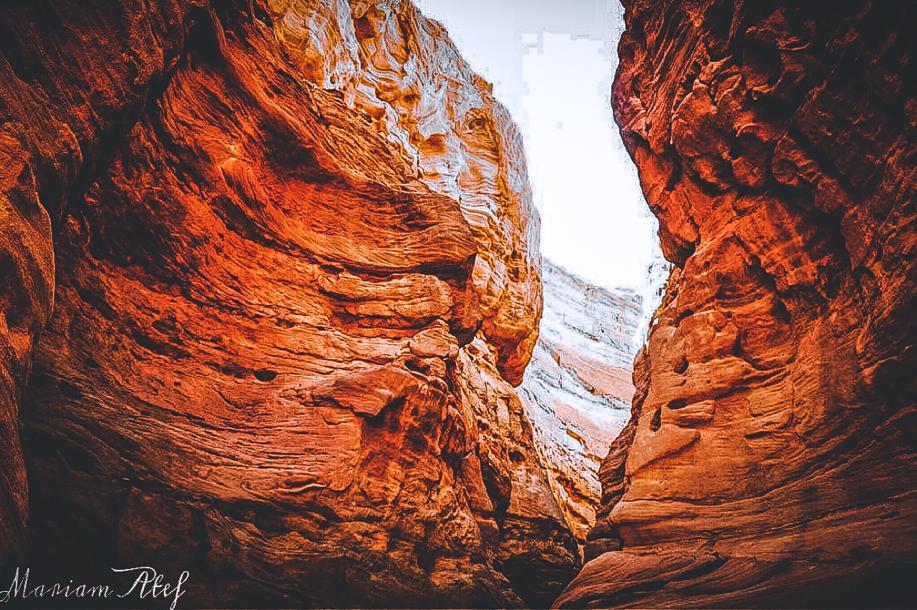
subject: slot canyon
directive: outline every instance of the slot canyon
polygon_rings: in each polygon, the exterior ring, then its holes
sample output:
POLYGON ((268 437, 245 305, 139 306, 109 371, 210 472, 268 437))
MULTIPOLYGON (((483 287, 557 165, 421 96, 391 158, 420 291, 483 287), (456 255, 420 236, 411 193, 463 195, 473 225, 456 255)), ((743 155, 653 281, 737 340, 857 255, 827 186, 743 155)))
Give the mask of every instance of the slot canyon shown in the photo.
MULTIPOLYGON (((112 567, 153 566, 164 575, 190 574, 177 607, 906 607, 914 605, 917 544, 914 267, 917 104, 914 2, 861 1, 627 0, 610 104, 673 267, 641 348, 639 294, 593 286, 542 257, 522 137, 490 85, 467 65, 442 25, 401 0, 7 0, 0 16, 0 425, 0 589, 11 595, 14 569, 29 567, 32 583, 112 583, 112 567)), ((168 607, 166 599, 41 599, 9 600, 30 607, 168 607)))

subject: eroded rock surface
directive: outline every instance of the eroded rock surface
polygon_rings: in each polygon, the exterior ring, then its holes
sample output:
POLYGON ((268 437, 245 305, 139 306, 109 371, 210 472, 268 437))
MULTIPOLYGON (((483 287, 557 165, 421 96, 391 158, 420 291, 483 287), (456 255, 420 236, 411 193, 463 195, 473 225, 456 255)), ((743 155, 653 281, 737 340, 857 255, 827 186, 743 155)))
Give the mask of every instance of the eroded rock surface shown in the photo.
POLYGON ((917 115, 913 74, 915 24, 909 2, 664 2, 628 1, 613 99, 615 112, 650 204, 659 218, 663 250, 676 267, 645 349, 636 362, 634 418, 615 443, 602 468, 603 510, 590 538, 595 552, 609 551, 590 561, 557 602, 564 607, 911 605, 917 546, 914 360, 915 134, 917 115))
POLYGON ((28 508, 28 494, 20 441, 20 405, 33 358, 37 336, 53 309, 55 261, 51 227, 57 225, 71 194, 81 191, 107 157, 107 144, 133 122, 151 92, 158 89, 164 74, 174 62, 185 35, 183 20, 190 8, 167 3, 137 6, 132 12, 112 4, 21 1, 8 2, 0 19, 0 189, 0 440, 5 448, 0 464, 0 564, 22 559, 28 508))
POLYGON ((425 18, 406 0, 359 1, 271 0, 267 3, 277 37, 304 77, 326 89, 341 92, 348 105, 367 117, 389 145, 408 160, 420 180, 436 191, 457 200, 478 246, 472 277, 480 300, 482 331, 494 352, 502 376, 514 385, 519 385, 535 344, 542 303, 539 270, 539 219, 533 207, 520 134, 505 108, 492 98, 492 86, 470 69, 438 22, 425 18))
POLYGON ((600 499, 599 467, 612 442, 629 419, 632 394, 631 371, 637 344, 637 334, 642 314, 640 297, 631 292, 610 290, 591 285, 545 259, 542 266, 545 307, 541 322, 539 339, 519 392, 533 425, 535 442, 549 475, 552 490, 569 526, 581 543, 595 521, 595 511, 600 499))
POLYGON ((17 444, 20 403, 27 431, 32 566, 71 576, 125 564, 155 565, 164 572, 192 571, 187 605, 546 605, 579 567, 577 549, 534 443, 532 428, 515 390, 535 345, 541 302, 537 232, 518 133, 483 81, 467 68, 438 24, 425 20, 407 1, 372 2, 208 2, 10 3, 2 17, 3 170, 2 287, 2 440, 12 448, 2 465, 7 485, 1 519, 4 550, 21 551, 27 485, 17 444))

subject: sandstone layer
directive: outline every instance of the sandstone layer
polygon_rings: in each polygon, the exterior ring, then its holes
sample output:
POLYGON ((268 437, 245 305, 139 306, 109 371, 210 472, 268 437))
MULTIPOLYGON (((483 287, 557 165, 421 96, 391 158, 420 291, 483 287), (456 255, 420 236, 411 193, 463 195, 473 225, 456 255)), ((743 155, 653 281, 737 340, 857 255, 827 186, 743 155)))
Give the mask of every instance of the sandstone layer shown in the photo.
POLYGON ((614 111, 651 207, 658 216, 663 250, 676 267, 645 347, 636 362, 633 419, 616 441, 602 467, 603 507, 590 539, 601 555, 589 562, 556 603, 563 607, 855 606, 912 605, 917 561, 917 477, 915 455, 914 264, 917 103, 914 86, 915 24, 911 2, 766 2, 630 0, 626 3, 626 21, 613 97, 614 111))
POLYGON ((537 344, 519 392, 533 427, 535 443, 549 476, 552 490, 571 530, 581 543, 595 522, 595 511, 600 499, 599 467, 613 440, 629 420, 632 393, 631 372, 642 313, 640 297, 630 291, 606 289, 591 285, 545 259, 542 266, 545 305, 537 344))
POLYGON ((0 236, 2 439, 11 448, 1 465, 5 484, 0 515, 4 565, 22 553, 28 509, 31 564, 39 574, 94 575, 114 565, 150 564, 170 574, 191 570, 187 605, 408 605, 488 606, 548 604, 578 569, 577 548, 534 442, 532 427, 515 390, 534 347, 541 308, 537 218, 531 204, 519 134, 484 82, 468 69, 441 28, 404 1, 72 2, 10 2, 0 20, 3 228, 0 236), (20 408, 26 425, 26 471, 18 448, 20 408))
POLYGON ((190 8, 171 5, 137 7, 133 17, 114 5, 101 6, 72 3, 36 3, 24 1, 6 3, 0 23, 0 255, 0 442, 6 447, 0 466, 0 560, 4 564, 22 558, 28 507, 28 494, 20 441, 20 407, 39 332, 51 314, 54 294, 55 260, 51 227, 58 225, 69 199, 83 189, 107 156, 107 146, 133 122, 150 92, 158 88, 184 37, 182 18, 190 8))

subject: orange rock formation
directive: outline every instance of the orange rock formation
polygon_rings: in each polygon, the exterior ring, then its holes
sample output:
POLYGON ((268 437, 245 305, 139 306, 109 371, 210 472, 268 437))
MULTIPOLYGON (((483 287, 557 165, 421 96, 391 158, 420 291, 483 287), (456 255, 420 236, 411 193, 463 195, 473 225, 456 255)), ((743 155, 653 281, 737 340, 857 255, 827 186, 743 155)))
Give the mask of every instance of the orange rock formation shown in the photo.
POLYGON ((31 504, 31 564, 69 574, 140 561, 166 571, 192 570, 190 603, 208 605, 544 605, 554 598, 580 565, 575 542, 558 508, 513 384, 520 382, 535 343, 541 307, 537 217, 532 209, 520 139, 507 114, 460 58, 440 26, 425 19, 406 1, 374 3, 298 2, 77 3, 15 4, 3 17, 3 207, 3 321, 2 432, 11 449, 4 463, 3 548, 11 558, 21 554, 28 496, 31 504), (20 403, 27 430, 31 494, 27 493, 16 418, 20 403))
MULTIPOLYGON (((591 519, 591 471, 561 482, 613 429, 585 425, 563 395, 538 414, 540 390, 523 401, 516 389, 535 348, 542 303, 537 234, 519 135, 485 83, 469 70, 437 23, 424 19, 406 0, 112 0, 97 2, 12 0, 0 15, 0 442, 0 567, 31 564, 36 580, 106 573, 112 565, 150 564, 167 573, 191 570, 187 606, 421 605, 504 606, 549 604, 579 569, 578 543, 591 519), (573 450, 548 433, 550 418, 581 439, 573 450)), ((633 417, 601 465, 602 503, 584 549, 589 562, 556 602, 561 606, 905 605, 915 564, 914 221, 917 104, 912 76, 914 25, 904 2, 629 1, 613 102, 675 271, 634 375, 633 417)), ((624 402, 620 363, 544 334, 531 373, 542 382, 556 373, 577 381, 564 391, 624 402)))
POLYGON ((913 77, 914 21, 905 3, 662 2, 631 0, 627 5, 613 105, 649 202, 659 218, 663 250, 676 267, 646 347, 636 362, 633 418, 602 466, 603 507, 590 541, 594 558, 557 601, 562 607, 659 606, 869 606, 912 603, 917 546, 914 362, 915 133, 917 114, 913 77))

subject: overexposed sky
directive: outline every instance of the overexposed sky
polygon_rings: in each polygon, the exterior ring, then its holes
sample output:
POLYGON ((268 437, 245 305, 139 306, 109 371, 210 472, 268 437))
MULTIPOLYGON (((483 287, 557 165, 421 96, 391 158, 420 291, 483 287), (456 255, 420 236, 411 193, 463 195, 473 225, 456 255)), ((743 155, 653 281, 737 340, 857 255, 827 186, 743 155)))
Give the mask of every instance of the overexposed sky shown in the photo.
POLYGON ((440 21, 473 69, 493 83, 495 95, 510 111, 523 133, 531 185, 542 220, 542 253, 553 261, 596 284, 608 287, 632 287, 642 294, 648 293, 647 268, 658 251, 655 220, 646 206, 638 183, 636 170, 623 147, 610 107, 610 88, 617 61, 616 47, 623 28, 623 11, 617 0, 414 0, 424 14, 440 21))

